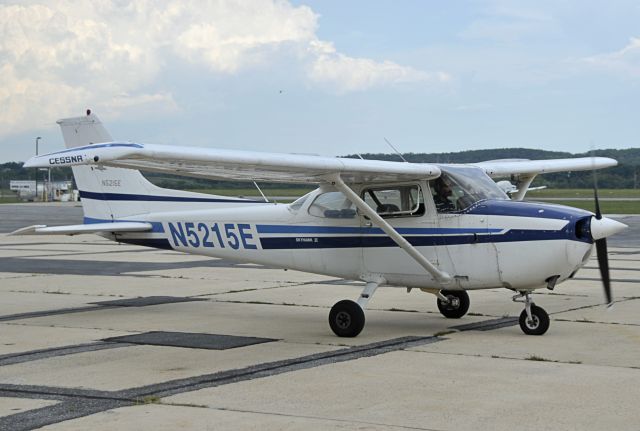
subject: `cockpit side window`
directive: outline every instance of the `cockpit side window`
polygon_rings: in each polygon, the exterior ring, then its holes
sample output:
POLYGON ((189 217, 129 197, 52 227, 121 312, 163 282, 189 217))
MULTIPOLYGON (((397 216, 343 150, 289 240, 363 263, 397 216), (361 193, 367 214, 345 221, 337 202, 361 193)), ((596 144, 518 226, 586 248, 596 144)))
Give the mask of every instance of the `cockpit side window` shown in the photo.
POLYGON ((366 203, 376 211, 381 217, 398 217, 419 216, 424 214, 425 210, 422 191, 419 185, 415 184, 409 185, 401 185, 376 188, 368 188, 363 190, 362 196, 366 203))
POLYGON ((310 206, 308 211, 310 215, 317 217, 328 218, 332 218, 351 219, 356 217, 356 212, 355 207, 351 201, 349 201, 343 193, 336 191, 319 194, 310 206))

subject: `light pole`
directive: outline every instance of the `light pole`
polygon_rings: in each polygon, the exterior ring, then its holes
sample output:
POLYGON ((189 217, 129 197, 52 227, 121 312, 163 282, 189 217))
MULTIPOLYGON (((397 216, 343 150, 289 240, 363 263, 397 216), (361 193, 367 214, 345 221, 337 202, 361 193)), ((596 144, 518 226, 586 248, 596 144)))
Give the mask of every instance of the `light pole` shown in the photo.
MULTIPOLYGON (((34 201, 37 201, 38 197, 38 186, 37 188, 38 180, 38 171, 36 167, 35 176, 35 196, 34 201)), ((38 156, 38 148, 39 140, 43 139, 41 137, 37 137, 35 140, 35 155, 38 156)))

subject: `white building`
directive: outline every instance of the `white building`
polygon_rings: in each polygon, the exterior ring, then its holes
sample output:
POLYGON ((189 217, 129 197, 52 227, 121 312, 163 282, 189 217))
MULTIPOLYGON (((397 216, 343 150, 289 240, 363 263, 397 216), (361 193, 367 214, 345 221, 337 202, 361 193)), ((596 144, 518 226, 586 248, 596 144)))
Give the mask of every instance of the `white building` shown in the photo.
POLYGON ((23 200, 34 201, 78 201, 78 194, 77 190, 72 190, 72 181, 53 181, 50 183, 46 181, 38 181, 36 190, 36 180, 10 180, 10 190, 16 192, 19 198, 23 200))

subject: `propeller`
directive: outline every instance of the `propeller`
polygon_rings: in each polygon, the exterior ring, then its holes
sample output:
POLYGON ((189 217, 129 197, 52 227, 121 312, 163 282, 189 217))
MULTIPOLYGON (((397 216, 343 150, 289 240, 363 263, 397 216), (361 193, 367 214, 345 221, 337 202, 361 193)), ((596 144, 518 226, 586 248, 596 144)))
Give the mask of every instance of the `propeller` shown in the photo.
MULTIPOLYGON (((610 279, 610 275, 607 246, 606 236, 595 240, 598 264, 601 277, 603 284, 606 303, 608 307, 612 306, 613 302, 610 279)), ((597 177, 596 170, 593 168, 594 189, 595 217, 596 220, 602 220, 602 215, 598 195, 597 177)))

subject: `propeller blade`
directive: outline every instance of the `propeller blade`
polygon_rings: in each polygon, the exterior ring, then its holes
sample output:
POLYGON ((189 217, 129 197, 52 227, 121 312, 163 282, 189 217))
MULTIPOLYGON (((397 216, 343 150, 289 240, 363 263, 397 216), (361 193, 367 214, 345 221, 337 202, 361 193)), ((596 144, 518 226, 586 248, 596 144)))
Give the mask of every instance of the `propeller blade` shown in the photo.
POLYGON ((597 187, 594 183, 594 192, 595 212, 595 216, 598 220, 602 219, 602 215, 599 203, 598 195, 597 191, 597 187))
POLYGON ((602 238, 595 241, 595 242, 600 273, 603 284, 606 302, 608 306, 611 306, 613 302, 611 290, 610 277, 606 238, 602 238))
POLYGON ((599 203, 598 193, 597 178, 596 170, 594 168, 593 170, 594 192, 595 212, 595 216, 598 220, 602 219, 602 215, 599 203))

